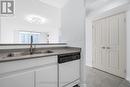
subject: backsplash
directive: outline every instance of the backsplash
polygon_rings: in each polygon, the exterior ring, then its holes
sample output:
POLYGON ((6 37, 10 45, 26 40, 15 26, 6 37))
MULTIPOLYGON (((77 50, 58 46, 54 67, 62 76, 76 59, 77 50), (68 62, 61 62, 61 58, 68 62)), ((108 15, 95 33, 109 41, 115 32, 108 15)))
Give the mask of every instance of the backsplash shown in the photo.
MULTIPOLYGON (((30 45, 28 44, 0 44, 0 50, 11 49, 26 49, 30 48, 30 45)), ((33 44, 34 49, 35 48, 39 48, 50 47, 64 47, 68 45, 65 43, 51 43, 49 44, 33 44)))

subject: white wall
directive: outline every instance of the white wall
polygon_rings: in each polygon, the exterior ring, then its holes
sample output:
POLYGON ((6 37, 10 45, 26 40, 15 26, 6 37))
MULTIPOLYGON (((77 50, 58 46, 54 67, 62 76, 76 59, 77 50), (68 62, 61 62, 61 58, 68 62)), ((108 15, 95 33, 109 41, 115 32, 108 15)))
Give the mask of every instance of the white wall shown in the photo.
POLYGON ((96 14, 95 12, 93 15, 89 15, 90 16, 86 18, 86 53, 87 51, 86 56, 87 56, 86 61, 86 65, 91 66, 92 66, 92 21, 98 19, 108 16, 119 13, 120 12, 126 11, 124 12, 126 12, 127 20, 127 74, 126 79, 130 81, 130 4, 126 4, 126 5, 121 6, 110 10, 106 12, 103 12, 99 14, 100 13, 96 14), (95 14, 95 17, 94 15, 95 14))
POLYGON ((130 81, 130 9, 127 13, 127 80, 130 81))
POLYGON ((77 47, 81 47, 82 49, 82 69, 81 72, 82 70, 81 74, 82 73, 81 77, 82 79, 82 83, 84 82, 81 87, 83 87, 83 84, 84 86, 86 81, 84 80, 86 79, 85 72, 85 11, 84 0, 71 0, 64 6, 66 7, 63 7, 61 11, 62 11, 61 16, 62 16, 61 23, 62 23, 61 26, 61 31, 60 42, 65 42, 70 46, 77 47))
POLYGON ((88 18, 86 18, 86 65, 88 66, 92 66, 92 20, 88 18))

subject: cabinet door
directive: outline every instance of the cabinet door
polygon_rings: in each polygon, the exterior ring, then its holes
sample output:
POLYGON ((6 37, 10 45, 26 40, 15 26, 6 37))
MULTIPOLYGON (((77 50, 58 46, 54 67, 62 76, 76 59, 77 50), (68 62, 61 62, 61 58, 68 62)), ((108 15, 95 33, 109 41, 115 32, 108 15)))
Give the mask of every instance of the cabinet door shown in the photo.
POLYGON ((20 73, 12 75, 10 75, 0 78, 0 87, 34 87, 34 73, 32 72, 26 72, 24 73, 20 73))
POLYGON ((36 87, 58 87, 57 82, 58 84, 58 79, 57 81, 58 77, 57 73, 58 75, 57 70, 57 64, 53 65, 49 65, 37 70, 36 71, 35 76, 36 74, 36 87))

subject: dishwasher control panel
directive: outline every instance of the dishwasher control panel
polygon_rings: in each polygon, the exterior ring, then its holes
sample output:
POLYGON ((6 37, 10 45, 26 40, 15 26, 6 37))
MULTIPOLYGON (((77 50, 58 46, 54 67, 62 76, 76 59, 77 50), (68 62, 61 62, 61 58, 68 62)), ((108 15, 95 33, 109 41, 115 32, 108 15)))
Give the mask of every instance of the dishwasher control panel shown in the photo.
POLYGON ((75 52, 77 53, 72 53, 62 54, 58 55, 58 63, 60 64, 72 61, 77 60, 81 59, 80 58, 80 52, 75 52))

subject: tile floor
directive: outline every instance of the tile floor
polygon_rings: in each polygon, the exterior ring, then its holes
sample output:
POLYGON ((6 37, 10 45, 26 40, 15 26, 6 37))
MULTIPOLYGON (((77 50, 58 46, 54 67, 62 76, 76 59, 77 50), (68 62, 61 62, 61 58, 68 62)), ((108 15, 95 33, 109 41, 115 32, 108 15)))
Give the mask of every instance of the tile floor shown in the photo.
POLYGON ((130 83, 124 79, 120 78, 115 76, 101 71, 87 66, 87 87, 130 87, 130 83))

